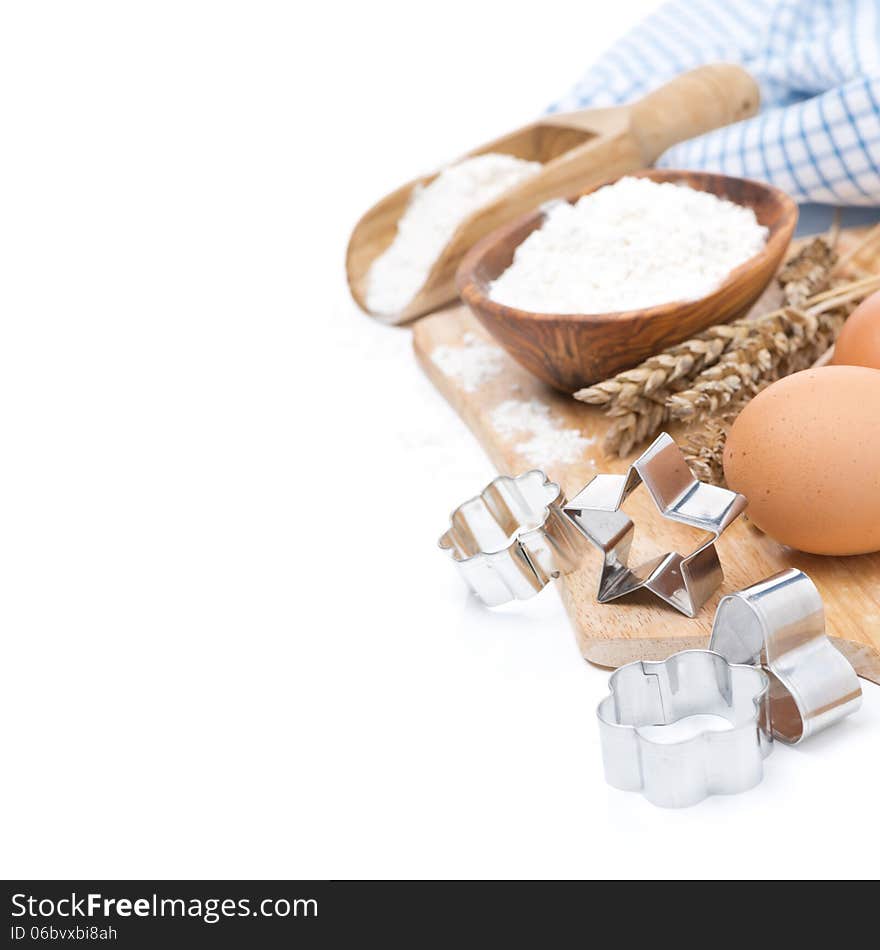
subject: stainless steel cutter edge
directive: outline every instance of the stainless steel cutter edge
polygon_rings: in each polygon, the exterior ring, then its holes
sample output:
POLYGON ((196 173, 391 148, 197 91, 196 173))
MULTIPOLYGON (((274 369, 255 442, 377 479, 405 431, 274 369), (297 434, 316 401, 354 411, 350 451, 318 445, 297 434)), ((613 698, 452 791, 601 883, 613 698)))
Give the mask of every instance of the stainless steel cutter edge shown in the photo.
POLYGON ((467 584, 489 607, 535 595, 553 578, 577 568, 589 544, 601 548, 604 558, 597 597, 601 604, 645 588, 687 616, 694 617, 724 578, 714 543, 726 527, 746 508, 745 496, 696 480, 676 443, 664 432, 630 467, 625 475, 598 475, 567 504, 559 487, 537 468, 515 478, 502 475, 491 481, 481 492, 452 511, 449 530, 440 538, 440 547, 451 551, 467 584), (633 568, 627 564, 635 525, 619 506, 643 482, 663 517, 706 531, 708 539, 686 557, 672 551, 633 568), (536 497, 536 486, 552 489, 542 497, 536 497), (494 544, 486 543, 486 535, 495 535, 494 544))
POLYGON ((740 793, 754 787, 763 779, 763 760, 772 750, 772 739, 767 730, 769 683, 767 675, 756 667, 729 663, 721 654, 705 650, 690 650, 677 653, 662 661, 637 661, 618 668, 609 678, 609 694, 598 704, 597 711, 606 781, 617 789, 642 792, 649 801, 661 807, 688 807, 711 795, 740 793), (699 714, 720 715, 732 721, 730 729, 701 731, 690 738, 674 743, 653 740, 643 733, 649 725, 666 725, 699 714))
POLYGON ((603 552, 604 560, 597 597, 601 604, 641 589, 648 590, 687 616, 694 617, 723 580, 723 571, 714 545, 721 534, 747 507, 747 499, 739 493, 698 481, 691 471, 681 451, 669 434, 663 433, 635 460, 624 475, 596 475, 562 510, 589 541, 603 552), (631 569, 628 562, 635 525, 619 508, 640 484, 644 484, 662 517, 706 531, 707 540, 686 556, 671 551, 631 569))
POLYGON ((551 579, 573 566, 579 558, 577 533, 562 514, 563 493, 559 485, 549 480, 543 471, 535 469, 515 477, 499 476, 488 483, 480 493, 458 506, 450 515, 450 527, 439 539, 439 547, 450 552, 468 586, 487 606, 496 606, 517 599, 524 600, 542 590, 551 579))
POLYGON ((709 648, 723 655, 731 662, 764 666, 771 674, 771 722, 774 736, 787 744, 796 744, 834 724, 860 708, 862 692, 854 669, 826 636, 824 606, 815 584, 803 571, 790 568, 722 598, 716 612, 709 648))

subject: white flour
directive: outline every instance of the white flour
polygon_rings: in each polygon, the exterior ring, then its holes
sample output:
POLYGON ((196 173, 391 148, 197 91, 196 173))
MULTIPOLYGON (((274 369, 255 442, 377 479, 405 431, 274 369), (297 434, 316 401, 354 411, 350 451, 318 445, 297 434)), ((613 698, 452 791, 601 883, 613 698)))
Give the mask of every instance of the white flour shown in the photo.
POLYGON ((456 380, 465 392, 474 392, 487 381, 500 373, 503 367, 503 353, 499 348, 484 342, 472 333, 467 333, 462 337, 463 345, 455 346, 444 344, 436 347, 431 353, 431 360, 445 375, 456 380))
POLYGON ((536 399, 528 400, 508 400, 498 405, 492 412, 491 419, 493 427, 500 436, 508 438, 520 434, 532 436, 515 444, 515 450, 530 464, 537 466, 545 465, 551 462, 562 463, 572 463, 581 459, 586 448, 592 444, 592 440, 584 437, 578 429, 563 428, 552 418, 549 407, 536 399))
POLYGON ((540 163, 524 161, 508 155, 489 153, 468 159, 446 168, 429 184, 415 189, 407 209, 399 220, 397 234, 388 249, 374 261, 368 274, 366 300, 368 309, 378 314, 393 315, 400 313, 422 287, 433 265, 460 224, 470 215, 509 189, 535 174, 541 169, 540 163))
POLYGON ((537 432, 554 428, 555 424, 550 415, 550 410, 548 406, 536 399, 526 400, 509 399, 500 404, 493 410, 491 418, 493 427, 500 436, 507 438, 522 432, 537 432))
POLYGON ((762 250, 769 230, 759 225, 752 210, 687 187, 627 177, 582 198, 574 205, 561 201, 548 204, 544 223, 517 248, 512 264, 489 288, 494 301, 534 312, 553 313, 601 313, 644 308, 678 300, 695 300, 715 290, 732 269, 762 250))

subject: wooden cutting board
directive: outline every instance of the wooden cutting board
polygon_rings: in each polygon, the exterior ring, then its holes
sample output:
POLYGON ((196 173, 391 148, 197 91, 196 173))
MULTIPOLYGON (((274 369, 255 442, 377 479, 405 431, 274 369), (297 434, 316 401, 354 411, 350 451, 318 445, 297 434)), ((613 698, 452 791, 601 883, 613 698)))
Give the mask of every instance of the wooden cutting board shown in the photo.
MULTIPOLYGON (((718 599, 725 594, 750 585, 788 566, 802 569, 814 580, 824 600, 829 634, 860 675, 880 684, 880 553, 851 557, 826 557, 803 554, 781 546, 752 526, 745 516, 732 525, 717 543, 725 575, 724 583, 695 619, 688 619, 645 593, 604 605, 595 602, 601 554, 591 552, 577 571, 557 581, 583 656, 592 663, 612 668, 637 659, 661 659, 681 649, 706 647, 718 599)), ((601 412, 545 387, 498 348, 499 371, 470 392, 460 379, 444 373, 432 357, 437 347, 473 345, 473 338, 495 345, 490 336, 464 306, 458 306, 422 319, 414 327, 414 350, 426 373, 476 436, 500 473, 513 475, 538 466, 571 497, 598 472, 624 472, 632 459, 606 459, 601 446, 607 423, 601 412), (590 443, 576 462, 562 463, 525 458, 522 447, 529 434, 498 430, 491 414, 505 400, 539 400, 561 428, 578 430, 590 443)), ((636 524, 632 564, 664 550, 692 550, 696 537, 689 528, 661 519, 643 487, 631 496, 625 508, 636 524)), ((842 234, 843 251, 861 233, 855 231, 842 234)), ((880 253, 875 261, 860 259, 872 272, 880 271, 880 253)), ((677 438, 682 432, 671 425, 669 432, 677 438)), ((463 499, 450 499, 450 510, 463 499)), ((484 486, 474 485, 474 494, 484 486)))

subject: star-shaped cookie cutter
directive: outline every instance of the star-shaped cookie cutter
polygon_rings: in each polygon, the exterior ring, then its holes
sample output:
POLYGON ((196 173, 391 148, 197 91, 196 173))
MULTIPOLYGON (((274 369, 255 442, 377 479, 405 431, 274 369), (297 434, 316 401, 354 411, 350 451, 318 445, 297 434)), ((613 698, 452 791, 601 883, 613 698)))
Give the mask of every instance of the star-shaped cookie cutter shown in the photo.
POLYGON ((598 593, 599 603, 605 603, 642 589, 648 590, 687 616, 694 617, 723 580, 723 572, 715 546, 718 537, 746 509, 747 499, 739 493, 698 481, 691 472, 680 449, 668 434, 662 433, 623 475, 599 474, 563 508, 563 512, 585 537, 603 552, 604 558, 598 593), (688 555, 668 552, 634 567, 629 567, 629 556, 634 533, 634 522, 619 508, 641 484, 645 485, 661 515, 665 518, 705 531, 707 539, 688 555))

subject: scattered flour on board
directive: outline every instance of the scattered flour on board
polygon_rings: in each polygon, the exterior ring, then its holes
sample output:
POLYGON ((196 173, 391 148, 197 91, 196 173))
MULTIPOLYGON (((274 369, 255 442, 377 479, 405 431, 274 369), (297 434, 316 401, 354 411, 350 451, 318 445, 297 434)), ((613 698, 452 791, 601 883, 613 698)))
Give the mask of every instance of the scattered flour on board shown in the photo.
POLYGON ((455 346, 444 344, 436 347, 431 354, 431 360, 445 375, 456 380, 465 392, 474 392, 487 381, 500 373, 503 367, 504 353, 497 347, 486 343, 471 332, 463 335, 463 345, 455 346))
POLYGON ((545 222, 519 245, 510 266, 490 285, 490 299, 510 306, 541 313, 602 313, 645 308, 679 300, 694 300, 713 292, 733 269, 759 252, 766 243, 768 228, 759 225, 752 209, 685 186, 627 177, 579 199, 574 205, 559 200, 545 205, 545 222))
POLYGON ((549 406, 536 399, 526 400, 510 399, 501 403, 493 410, 491 418, 493 426, 497 433, 503 437, 508 438, 523 432, 536 432, 554 428, 556 422, 551 418, 549 406))
POLYGON ((399 314, 421 289, 432 267, 460 224, 470 215, 519 183, 536 174, 542 167, 540 163, 525 161, 506 154, 486 153, 444 168, 430 184, 415 188, 409 204, 398 222, 397 233, 392 243, 373 263, 368 274, 366 300, 368 310, 389 316, 399 314))
POLYGON ((526 400, 509 399, 499 404, 490 415, 494 430, 502 437, 512 437, 518 434, 527 434, 532 437, 515 444, 515 451, 531 464, 541 466, 551 462, 572 463, 581 459, 585 450, 594 441, 583 436, 578 429, 564 428, 552 417, 548 406, 536 399, 526 400))

